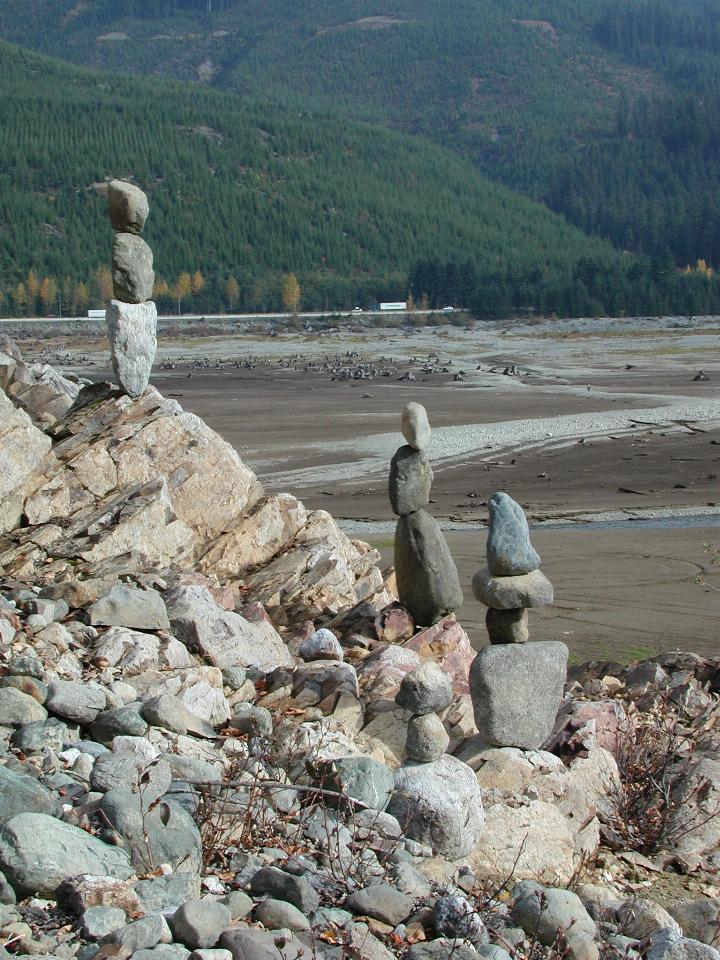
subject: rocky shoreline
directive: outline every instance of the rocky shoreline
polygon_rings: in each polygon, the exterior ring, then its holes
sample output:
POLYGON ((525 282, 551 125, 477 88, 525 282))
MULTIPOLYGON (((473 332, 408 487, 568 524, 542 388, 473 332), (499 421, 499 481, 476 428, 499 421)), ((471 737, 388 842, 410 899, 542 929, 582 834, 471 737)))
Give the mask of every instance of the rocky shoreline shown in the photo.
MULTIPOLYGON (((543 957, 718 960, 720 836, 720 659, 677 652, 626 665, 604 661, 571 668, 551 735, 538 748, 492 744, 476 725, 470 667, 476 655, 454 613, 421 627, 398 601, 394 571, 379 569, 377 551, 345 535, 326 511, 308 509, 290 494, 268 494, 234 450, 200 420, 150 386, 134 400, 116 387, 65 377, 46 364, 26 364, 14 343, 0 341, 0 895, 0 958, 40 956, 62 960, 264 960, 295 957, 532 960, 543 957), (653 767, 664 747, 667 764, 653 767)), ((540 683, 530 696, 547 696, 540 683)))

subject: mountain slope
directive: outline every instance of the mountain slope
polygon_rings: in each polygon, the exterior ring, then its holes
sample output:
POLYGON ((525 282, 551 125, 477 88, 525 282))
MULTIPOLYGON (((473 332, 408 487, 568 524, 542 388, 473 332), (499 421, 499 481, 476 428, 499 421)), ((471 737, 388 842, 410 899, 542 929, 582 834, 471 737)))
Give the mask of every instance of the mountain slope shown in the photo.
POLYGON ((155 252, 157 274, 171 281, 182 271, 201 271, 207 282, 195 305, 218 308, 228 276, 236 276, 243 286, 237 306, 278 307, 283 275, 292 270, 300 276, 306 306, 336 307, 398 296, 406 291, 408 269, 419 258, 439 256, 501 271, 541 269, 554 279, 566 276, 580 257, 611 264, 619 259, 610 246, 588 238, 543 208, 480 176, 471 165, 437 146, 377 127, 340 120, 337 116, 306 114, 180 83, 115 76, 75 68, 0 42, 0 124, 5 134, 0 166, 0 289, 9 294, 30 269, 57 279, 83 280, 109 259, 110 231, 97 189, 108 177, 133 178, 150 193, 151 215, 145 233, 155 252))
POLYGON ((720 267, 720 233, 716 230, 720 169, 714 144, 720 132, 713 112, 706 109, 720 94, 720 12, 704 0, 458 0, 393 0, 392 6, 369 0, 86 0, 5 0, 0 11, 1 35, 78 62, 139 73, 169 75, 232 90, 336 109, 430 138, 473 160, 486 174, 545 203, 588 232, 608 237, 618 246, 684 265, 702 258, 720 267), (669 143, 666 130, 681 116, 686 139, 669 143))

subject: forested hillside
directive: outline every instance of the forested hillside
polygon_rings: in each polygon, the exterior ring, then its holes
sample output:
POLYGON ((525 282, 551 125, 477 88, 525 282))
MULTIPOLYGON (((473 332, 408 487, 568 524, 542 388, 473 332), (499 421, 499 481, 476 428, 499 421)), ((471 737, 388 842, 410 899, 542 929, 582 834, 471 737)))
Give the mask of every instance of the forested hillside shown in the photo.
MULTIPOLYGON (((4 132, 0 159, 0 290, 5 298, 1 311, 58 313, 61 297, 67 310, 83 309, 107 297, 111 234, 99 188, 109 177, 132 178, 150 194, 151 212, 145 234, 154 251, 161 307, 189 309, 279 309, 283 285, 291 272, 299 278, 305 307, 330 309, 405 297, 409 267, 420 258, 439 257, 523 277, 531 270, 541 271, 550 284, 566 285, 578 260, 585 257, 600 265, 619 264, 623 258, 608 245, 586 237, 541 206, 487 181, 467 162, 426 141, 365 124, 270 105, 175 82, 113 76, 69 66, 0 42, 0 128, 4 132)), ((526 299, 519 279, 517 301, 526 299)))
POLYGON ((294 104, 315 104, 430 138, 473 160, 487 175, 546 203, 585 231, 611 239, 615 246, 683 266, 702 260, 720 267, 720 152, 720 7, 709 0, 458 0, 393 0, 392 6, 368 0, 78 0, 4 0, 0 5, 0 34, 80 63, 147 74, 162 74, 294 104))

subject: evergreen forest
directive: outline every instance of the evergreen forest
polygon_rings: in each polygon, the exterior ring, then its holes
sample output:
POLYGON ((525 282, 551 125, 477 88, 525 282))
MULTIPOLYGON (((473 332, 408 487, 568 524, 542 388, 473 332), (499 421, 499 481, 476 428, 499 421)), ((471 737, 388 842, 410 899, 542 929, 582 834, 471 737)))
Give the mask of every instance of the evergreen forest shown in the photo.
POLYGON ((331 310, 425 294, 432 305, 461 304, 486 317, 528 308, 546 313, 695 313, 718 310, 716 272, 720 265, 720 8, 708 0, 393 0, 392 6, 359 0, 85 0, 0 0, 0 36, 47 54, 112 73, 77 70, 3 44, 1 115, 11 150, 1 161, 3 240, 0 282, 7 312, 14 288, 28 280, 39 310, 44 277, 94 303, 103 297, 103 211, 94 186, 110 176, 133 176, 151 195, 153 211, 146 231, 156 253, 159 287, 166 309, 281 308, 287 276, 298 276, 303 307, 331 310), (78 246, 81 223, 92 252, 78 246))

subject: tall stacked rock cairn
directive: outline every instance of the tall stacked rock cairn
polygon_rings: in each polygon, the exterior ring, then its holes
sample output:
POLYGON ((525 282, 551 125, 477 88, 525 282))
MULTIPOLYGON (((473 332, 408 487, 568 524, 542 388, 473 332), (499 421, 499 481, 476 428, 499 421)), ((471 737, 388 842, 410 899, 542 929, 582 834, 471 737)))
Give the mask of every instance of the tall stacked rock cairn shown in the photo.
POLYGON ((396 527, 394 560, 400 603, 409 610, 418 625, 429 626, 453 612, 462 604, 463 598, 456 566, 438 523, 424 508, 428 505, 433 477, 432 468, 425 452, 431 432, 425 407, 412 401, 406 405, 402 417, 402 432, 407 444, 400 447, 392 459, 389 480, 389 494, 392 510, 400 517, 396 527))
POLYGON ((151 299, 155 279, 152 250, 140 236, 149 212, 149 204, 145 193, 135 185, 114 179, 108 185, 107 194, 108 214, 115 232, 112 249, 112 274, 114 298, 107 304, 106 319, 110 343, 113 372, 123 392, 132 397, 139 397, 147 387, 156 350, 157 314, 156 305, 151 299))
POLYGON ((531 545, 527 520, 521 506, 504 492, 496 492, 489 502, 490 527, 487 544, 487 566, 472 578, 475 597, 488 608, 486 621, 490 642, 474 659, 470 673, 470 687, 476 724, 480 734, 489 745, 537 749, 550 737, 562 698, 567 672, 568 648, 564 643, 554 641, 529 643, 528 609, 552 604, 554 587, 540 569, 541 558, 531 545))

